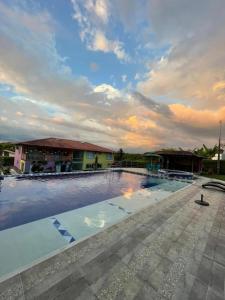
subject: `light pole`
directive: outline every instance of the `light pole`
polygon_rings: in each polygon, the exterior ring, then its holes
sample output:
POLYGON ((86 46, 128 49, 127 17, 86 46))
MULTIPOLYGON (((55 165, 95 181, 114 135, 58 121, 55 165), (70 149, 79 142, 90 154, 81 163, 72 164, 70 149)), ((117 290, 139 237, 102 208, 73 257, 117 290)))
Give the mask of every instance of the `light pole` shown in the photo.
POLYGON ((221 132, 222 122, 220 119, 219 124, 219 138, 218 149, 218 153, 217 168, 217 173, 219 176, 220 172, 220 160, 221 144, 221 132))

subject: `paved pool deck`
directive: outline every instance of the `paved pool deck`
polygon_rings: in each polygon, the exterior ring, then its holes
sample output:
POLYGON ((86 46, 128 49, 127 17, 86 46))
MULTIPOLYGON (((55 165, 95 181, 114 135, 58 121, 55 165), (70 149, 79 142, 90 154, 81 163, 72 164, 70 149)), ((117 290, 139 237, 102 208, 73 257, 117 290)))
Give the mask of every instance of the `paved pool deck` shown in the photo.
POLYGON ((54 254, 47 259, 33 265, 28 268, 6 278, 0 284, 0 299, 100 299, 104 300, 111 299, 137 299, 141 300, 148 299, 189 299, 193 300, 200 299, 224 299, 225 269, 225 194, 219 191, 202 189, 200 185, 208 179, 200 178, 192 185, 171 195, 167 198, 132 215, 124 220, 93 236, 54 254), (196 205, 194 200, 199 199, 202 192, 205 198, 210 204, 209 208, 196 205))

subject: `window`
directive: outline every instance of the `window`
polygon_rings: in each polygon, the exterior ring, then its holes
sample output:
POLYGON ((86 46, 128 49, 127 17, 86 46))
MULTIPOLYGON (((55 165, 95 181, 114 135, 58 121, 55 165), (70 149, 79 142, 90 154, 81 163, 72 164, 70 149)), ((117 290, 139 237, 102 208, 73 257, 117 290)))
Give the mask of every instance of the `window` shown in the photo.
POLYGON ((107 154, 106 158, 107 156, 107 160, 113 160, 113 158, 112 153, 107 153, 107 154))
POLYGON ((87 152, 87 158, 90 159, 94 159, 95 157, 95 153, 93 152, 87 152))
POLYGON ((77 161, 79 161, 83 160, 83 152, 81 151, 74 151, 73 154, 73 159, 77 161))

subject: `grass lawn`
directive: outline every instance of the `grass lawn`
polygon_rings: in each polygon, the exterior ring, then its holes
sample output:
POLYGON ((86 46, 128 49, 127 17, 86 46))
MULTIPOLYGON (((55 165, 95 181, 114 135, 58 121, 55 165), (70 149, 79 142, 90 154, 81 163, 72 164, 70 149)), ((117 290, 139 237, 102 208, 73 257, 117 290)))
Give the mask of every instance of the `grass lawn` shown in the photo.
POLYGON ((213 179, 217 179, 225 181, 225 175, 219 175, 215 174, 213 175, 204 175, 202 176, 208 177, 213 179))

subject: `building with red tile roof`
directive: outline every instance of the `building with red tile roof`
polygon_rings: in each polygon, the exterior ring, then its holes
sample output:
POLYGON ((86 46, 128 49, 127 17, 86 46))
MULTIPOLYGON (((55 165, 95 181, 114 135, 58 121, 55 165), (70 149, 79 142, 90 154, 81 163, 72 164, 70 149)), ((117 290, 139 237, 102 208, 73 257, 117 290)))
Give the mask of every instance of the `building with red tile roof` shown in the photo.
POLYGON ((106 168, 111 166, 113 161, 113 151, 110 149, 90 143, 58 138, 46 138, 44 139, 40 139, 20 142, 16 144, 14 166, 22 172, 24 173, 43 172, 62 172, 78 170, 87 170, 99 168, 106 168))

